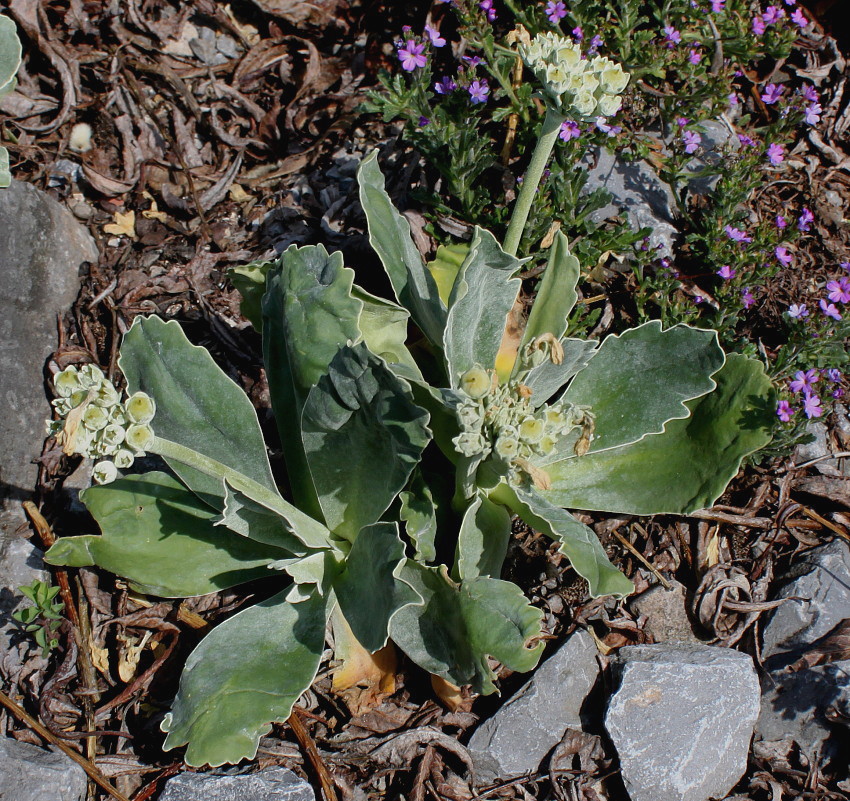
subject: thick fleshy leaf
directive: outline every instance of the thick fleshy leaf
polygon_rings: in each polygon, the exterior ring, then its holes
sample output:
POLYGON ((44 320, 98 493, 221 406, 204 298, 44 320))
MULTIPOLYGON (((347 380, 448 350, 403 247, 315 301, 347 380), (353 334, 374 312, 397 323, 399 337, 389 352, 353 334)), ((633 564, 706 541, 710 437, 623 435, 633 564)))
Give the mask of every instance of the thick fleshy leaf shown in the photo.
POLYGON ((13 20, 6 16, 0 14, 0 96, 13 80, 20 66, 22 51, 22 47, 17 34, 17 27, 13 20))
POLYGON ((0 188, 5 188, 11 185, 11 177, 9 157, 8 152, 5 147, 0 146, 0 188))
POLYGON ((575 571, 587 580, 590 594, 595 597, 609 594, 622 597, 633 591, 633 583, 610 562, 596 534, 587 526, 577 520, 564 509, 554 505, 532 488, 518 489, 502 483, 489 495, 492 499, 504 504, 531 526, 560 544, 559 550, 568 557, 575 571))
MULTIPOLYGON (((277 489, 271 471, 264 441, 254 408, 246 395, 215 363, 205 348, 192 345, 176 321, 166 322, 156 317, 137 317, 122 342, 119 365, 127 380, 129 394, 142 390, 154 399, 157 411, 151 425, 157 435, 217 461, 245 476, 277 495, 277 489)), ((221 478, 209 475, 178 461, 166 459, 172 469, 189 488, 219 509, 223 508, 224 487, 221 478)))
POLYGON ((520 278, 511 278, 523 262, 504 252, 491 233, 476 226, 469 252, 456 278, 449 301, 449 307, 443 340, 451 385, 456 389, 461 375, 475 365, 490 368, 494 366, 504 333, 508 315, 514 305, 521 283, 520 278))
POLYGON ((283 253, 279 266, 269 273, 266 292, 263 298, 263 350, 272 404, 281 440, 293 497, 300 508, 318 519, 321 513, 304 454, 299 425, 303 405, 310 390, 327 371, 329 363, 342 345, 360 338, 358 322, 364 303, 352 296, 353 270, 344 267, 342 254, 338 252, 329 255, 322 245, 299 247, 293 245, 283 253))
POLYGON ((424 563, 436 560, 437 512, 432 491, 425 481, 419 469, 413 473, 407 489, 399 493, 400 504, 399 517, 405 524, 406 534, 414 546, 417 560, 424 563))
POLYGON ((511 516, 503 505, 494 503, 480 492, 465 511, 459 533, 456 551, 454 574, 455 580, 465 580, 481 576, 499 578, 506 554, 511 533, 511 516))
POLYGON ((488 664, 488 654, 515 671, 524 672, 535 668, 543 648, 543 642, 531 643, 541 635, 541 612, 529 604, 516 584, 482 576, 456 584, 445 577, 439 568, 430 568, 408 560, 401 575, 424 598, 424 606, 407 606, 392 618, 390 634, 394 642, 417 664, 459 686, 472 685, 473 691, 488 694, 494 691, 493 673, 488 664))
POLYGON ((129 580, 134 588, 147 594, 165 597, 186 597, 207 594, 272 574, 267 567, 272 561, 288 556, 287 551, 244 538, 214 524, 217 513, 170 475, 158 471, 125 477, 109 484, 90 488, 81 493, 82 499, 102 530, 102 534, 60 538, 44 557, 50 564, 74 566, 97 565, 129 580))
POLYGON ((559 231, 556 235, 549 251, 546 269, 540 282, 524 333, 520 349, 542 334, 550 334, 560 340, 567 331, 567 319, 577 300, 576 288, 580 275, 580 264, 578 259, 570 253, 567 237, 559 231))
POLYGON ((547 401, 566 385, 568 381, 588 364, 593 356, 598 343, 593 340, 583 340, 571 338, 562 338, 560 343, 564 351, 563 361, 559 364, 555 364, 548 359, 530 370, 522 382, 532 390, 531 402, 537 408, 547 401))
POLYGON ((572 508, 632 514, 683 513, 711 506, 737 472, 744 457, 765 446, 771 439, 773 396, 770 382, 759 362, 733 353, 714 377, 718 386, 714 391, 688 404, 691 414, 690 418, 670 421, 662 434, 651 435, 636 443, 555 463, 546 467, 554 487, 542 494, 553 503, 572 508))
POLYGON ((724 364, 724 354, 718 343, 716 332, 678 325, 663 331, 660 321, 650 321, 638 327, 605 339, 585 369, 578 373, 563 396, 573 404, 589 406, 596 417, 594 437, 589 450, 597 451, 637 441, 646 435, 661 432, 668 420, 686 418, 689 413, 686 403, 711 391, 716 386, 712 377, 724 364))
POLYGON ((421 599, 411 586, 397 576, 405 563, 404 546, 399 538, 396 524, 383 522, 362 528, 355 540, 341 573, 335 580, 333 586, 340 608, 354 635, 363 647, 372 653, 386 645, 391 618, 401 609, 410 604, 421 604, 421 599))
POLYGON ((353 542, 360 529, 377 521, 406 483, 430 438, 427 412, 413 402, 409 385, 390 370, 384 361, 373 354, 362 344, 342 347, 330 364, 327 372, 310 391, 302 414, 302 436, 309 468, 327 526, 338 535, 353 542))
POLYGON ((416 362, 406 346, 409 312, 400 306, 366 292, 355 285, 351 294, 363 303, 363 308, 358 321, 358 326, 363 339, 370 351, 383 359, 405 377, 411 377, 422 381, 422 376, 416 362), (403 366, 404 370, 397 370, 398 366, 403 366))
POLYGON ((284 591, 229 618, 205 637, 188 658, 172 710, 163 720, 162 729, 168 733, 164 746, 165 750, 189 744, 184 759, 190 766, 217 765, 255 758, 260 737, 270 730, 272 721, 286 721, 296 700, 310 685, 316 673, 324 645, 327 599, 316 595, 296 605, 286 603, 284 591))
POLYGON ((438 288, 439 295, 444 304, 448 305, 451 294, 457 275, 469 252, 469 243, 457 243, 455 244, 438 246, 435 257, 427 266, 433 276, 438 288))
POLYGON ((386 191, 384 179, 377 162, 377 150, 373 152, 360 163, 357 174, 360 192, 360 198, 367 220, 370 244, 378 255, 389 278, 399 303, 411 312, 414 321, 430 341, 438 346, 441 342, 446 318, 446 306, 440 298, 436 283, 413 242, 408 221, 395 209, 386 191))
POLYGON ((239 292, 242 297, 240 304, 240 312, 252 325, 258 333, 262 334, 262 298, 265 293, 268 272, 275 266, 275 262, 267 261, 257 261, 232 267, 228 270, 228 275, 233 285, 239 292))

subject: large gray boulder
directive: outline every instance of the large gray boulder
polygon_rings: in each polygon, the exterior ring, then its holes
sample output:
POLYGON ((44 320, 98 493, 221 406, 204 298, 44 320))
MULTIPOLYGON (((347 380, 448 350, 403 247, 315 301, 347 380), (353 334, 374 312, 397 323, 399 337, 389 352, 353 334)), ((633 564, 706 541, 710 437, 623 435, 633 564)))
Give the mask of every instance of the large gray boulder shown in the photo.
POLYGON ((632 801, 705 801, 726 796, 745 771, 753 729, 759 712, 760 689, 752 659, 744 653, 708 645, 664 643, 660 645, 632 646, 621 648, 613 665, 618 688, 610 700, 605 719, 605 726, 619 755, 622 778, 632 801))
POLYGON ((0 799, 12 801, 79 801, 86 796, 87 778, 83 769, 64 754, 57 753, 9 738, 0 737, 0 799))
POLYGON ((69 310, 79 291, 78 270, 83 263, 97 261, 98 251, 89 233, 64 207, 32 185, 13 180, 11 187, 0 189, 0 341, 0 396, 5 411, 0 418, 0 529, 7 537, 13 535, 24 522, 19 503, 30 497, 37 477, 37 466, 32 461, 39 456, 44 438, 44 421, 52 415, 44 390, 43 363, 57 345, 56 316, 69 310))
POLYGON ((497 779, 509 779, 534 771, 543 759, 559 742, 568 728, 582 729, 581 708, 599 676, 598 652, 593 639, 585 631, 576 631, 552 656, 540 665, 529 682, 499 708, 496 714, 477 727, 468 745, 475 769, 475 779, 478 784, 488 783, 497 779))
POLYGON ((199 773, 183 773, 167 780, 159 801, 315 801, 315 795, 310 785, 292 771, 282 767, 271 767, 250 774, 222 775, 199 773))

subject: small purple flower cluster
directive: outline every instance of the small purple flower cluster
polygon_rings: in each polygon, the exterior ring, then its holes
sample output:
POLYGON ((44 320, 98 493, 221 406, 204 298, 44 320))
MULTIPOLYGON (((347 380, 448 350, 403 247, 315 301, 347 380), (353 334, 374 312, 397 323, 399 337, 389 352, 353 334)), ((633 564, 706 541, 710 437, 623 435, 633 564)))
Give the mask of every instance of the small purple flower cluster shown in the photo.
MULTIPOLYGON (((829 393, 836 399, 843 397, 845 391, 841 385, 843 378, 841 371, 836 368, 831 368, 819 371, 813 368, 803 371, 797 371, 788 385, 789 391, 795 395, 802 396, 802 411, 808 419, 820 417, 823 413, 822 401, 816 390, 815 385, 824 377, 835 386, 829 393)), ((787 400, 780 400, 777 406, 776 413, 780 420, 784 422, 789 422, 798 410, 787 400)))

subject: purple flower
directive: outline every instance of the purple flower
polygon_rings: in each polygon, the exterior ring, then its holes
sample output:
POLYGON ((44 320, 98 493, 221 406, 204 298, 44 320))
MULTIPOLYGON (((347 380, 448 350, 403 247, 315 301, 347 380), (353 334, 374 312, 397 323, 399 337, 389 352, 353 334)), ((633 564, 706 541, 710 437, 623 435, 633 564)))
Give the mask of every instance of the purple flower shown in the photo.
POLYGON ((728 96, 728 101, 730 106, 734 106, 738 105, 739 101, 738 96, 736 92, 731 92, 728 96))
POLYGON ((427 117, 420 115, 418 122, 418 126, 420 127, 424 127, 431 123, 430 122, 430 121, 427 117))
POLYGON ((583 30, 580 26, 576 26, 571 32, 576 41, 579 42, 583 41, 584 37, 583 30))
POLYGON ((836 368, 831 368, 826 371, 826 374, 829 380, 835 383, 839 383, 842 379, 842 375, 841 371, 836 368))
POLYGON ((757 15, 752 18, 752 30, 755 35, 759 36, 765 33, 765 25, 764 21, 761 16, 757 15))
POLYGON ((779 100, 783 93, 783 87, 780 85, 771 83, 765 86, 764 90, 761 96, 762 101, 766 104, 769 105, 775 104, 779 100))
POLYGON ((836 387, 831 394, 833 398, 838 399, 842 398, 845 395, 843 387, 836 387))
POLYGON ((737 271, 729 265, 723 265, 716 273, 717 275, 725 280, 728 280, 734 277, 737 271))
POLYGON ((784 161, 784 148, 781 144, 773 143, 769 145, 766 152, 768 159, 771 165, 778 166, 784 161))
POLYGON ((467 90, 470 94, 471 102, 474 104, 482 104, 486 102, 489 94, 489 87, 486 79, 482 78, 481 80, 476 80, 471 83, 467 90))
POLYGON ((591 40, 587 52, 588 55, 594 55, 603 43, 602 37, 598 35, 594 35, 591 40))
POLYGON ((744 134, 738 134, 739 141, 743 146, 750 147, 755 147, 756 143, 754 139, 744 134))
POLYGON ((406 46, 398 48, 398 55, 404 70, 413 72, 416 68, 423 68, 427 63, 427 58, 424 54, 425 45, 414 41, 413 39, 407 39, 406 46))
POLYGON ((797 226, 800 231, 809 231, 811 224, 814 220, 814 214, 807 208, 803 208, 797 223, 797 226))
POLYGON ((804 120, 806 124, 813 125, 817 124, 820 120, 822 112, 822 107, 820 103, 814 102, 808 105, 804 111, 804 120))
POLYGON ((783 215, 777 214, 775 218, 775 224, 778 229, 782 230, 787 227, 787 220, 783 215))
POLYGON ((497 19, 497 15, 494 7, 493 6, 493 0, 480 0, 479 4, 479 8, 486 13, 488 21, 493 22, 497 19))
POLYGON ((850 262, 842 262, 838 265, 846 271, 850 272, 850 262))
POLYGON ((824 299, 819 300, 819 306, 824 315, 832 318, 838 321, 842 320, 842 316, 833 303, 829 303, 824 299))
POLYGON ((791 19, 797 26, 801 28, 805 28, 809 23, 809 22, 801 8, 796 8, 791 14, 791 19))
POLYGON ((457 84, 450 76, 446 76, 434 84, 434 89, 437 94, 446 95, 457 89, 457 84))
POLYGON ((696 65, 700 63, 702 56, 700 52, 695 49, 691 49, 688 56, 688 60, 691 64, 696 65))
POLYGON ((725 0, 711 0, 712 8, 712 12, 716 14, 722 12, 725 6, 725 0))
POLYGON ((820 375, 816 369, 810 369, 806 371, 796 371, 794 378, 789 385, 792 392, 797 393, 803 391, 807 393, 820 379, 820 375))
POLYGON ((738 242, 752 242, 752 237, 744 231, 730 225, 726 225, 724 228, 725 233, 730 240, 738 242))
POLYGON ((845 304, 850 302, 850 279, 842 277, 837 280, 829 281, 826 286, 829 300, 838 303, 845 304))
POLYGON ((801 90, 801 94, 806 101, 810 102, 815 103, 819 102, 819 95, 815 87, 811 85, 804 85, 801 90))
POLYGON ((663 29, 665 36, 665 41, 667 44, 668 48, 672 48, 677 44, 681 42, 681 35, 679 31, 675 29, 675 27, 671 25, 666 25, 663 29))
POLYGON ((820 398, 816 395, 808 393, 804 395, 803 410, 807 418, 819 417, 822 415, 823 411, 820 398))
POLYGON ((463 55, 462 59, 467 62, 470 68, 472 69, 476 68, 479 64, 483 63, 483 59, 478 56, 467 56, 463 55))
POLYGON ((426 24, 424 30, 430 41, 433 46, 439 48, 445 46, 446 42, 445 38, 441 37, 440 32, 436 29, 426 24))
POLYGON ((763 19, 766 24, 771 25, 777 22, 786 15, 784 11, 781 7, 771 5, 767 7, 763 14, 763 19))
POLYGON ((793 257, 786 247, 782 246, 777 246, 774 252, 777 259, 782 265, 787 266, 793 263, 793 257))
POLYGON ((568 141, 574 138, 578 138, 581 133, 580 127, 574 121, 566 120, 560 126, 559 138, 564 141, 568 141))
POLYGON ((751 307, 755 304, 755 298, 748 287, 742 288, 742 302, 745 309, 749 309, 751 307))
POLYGON ((676 117, 675 121, 677 125, 681 128, 686 126, 690 122, 689 118, 684 117, 676 117))
POLYGON ((791 304, 788 309, 788 315, 795 319, 803 319, 809 315, 809 313, 806 304, 791 304))
POLYGON ((685 146, 685 153, 690 154, 694 153, 699 147, 701 143, 701 135, 694 131, 685 131, 682 135, 682 140, 685 146))
POLYGON ((554 25, 558 23, 560 19, 564 18, 567 13, 565 4, 560 0, 549 0, 545 10, 550 23, 554 25))
POLYGON ((776 411, 777 416, 784 422, 789 422, 791 418, 795 413, 795 411, 787 400, 783 400, 778 403, 776 411))

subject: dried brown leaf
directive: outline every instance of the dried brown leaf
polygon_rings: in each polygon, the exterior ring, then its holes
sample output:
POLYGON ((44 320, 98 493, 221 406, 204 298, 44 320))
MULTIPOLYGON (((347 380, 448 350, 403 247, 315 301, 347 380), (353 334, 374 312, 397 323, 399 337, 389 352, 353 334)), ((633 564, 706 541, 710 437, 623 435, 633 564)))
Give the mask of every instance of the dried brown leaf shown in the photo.
POLYGON ((845 619, 826 634, 813 643, 802 657, 786 668, 786 672, 795 672, 821 665, 850 658, 850 619, 845 619))

